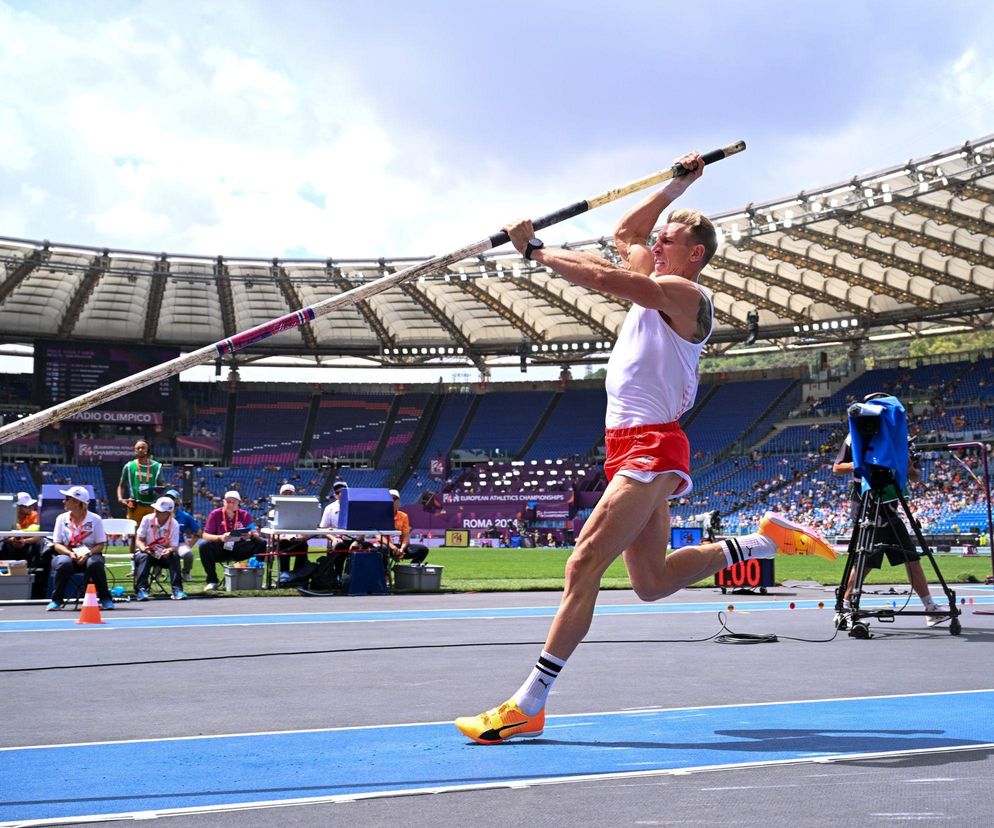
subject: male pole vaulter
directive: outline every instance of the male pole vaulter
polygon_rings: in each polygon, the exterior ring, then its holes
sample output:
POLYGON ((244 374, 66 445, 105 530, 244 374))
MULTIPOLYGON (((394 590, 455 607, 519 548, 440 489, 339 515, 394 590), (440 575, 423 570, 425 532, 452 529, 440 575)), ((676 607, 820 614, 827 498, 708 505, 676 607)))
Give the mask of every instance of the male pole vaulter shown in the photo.
POLYGON ((835 552, 812 531, 768 511, 755 534, 665 552, 670 525, 668 501, 691 491, 689 443, 677 420, 694 404, 699 359, 713 328, 712 294, 697 281, 717 247, 715 228, 699 211, 684 209, 672 211, 650 249, 648 238, 663 211, 704 173, 704 162, 697 152, 684 155, 678 163, 691 172, 675 179, 627 213, 616 228, 615 240, 625 266, 618 268, 591 254, 543 248, 528 219, 505 227, 517 250, 576 284, 633 302, 618 336, 607 368, 606 461, 607 489, 584 526, 566 566, 564 594, 538 661, 525 682, 508 701, 479 715, 455 719, 455 725, 464 735, 481 744, 495 744, 517 736, 538 736, 544 729, 546 699, 556 678, 589 629, 604 571, 621 554, 633 588, 640 599, 653 602, 735 563, 752 558, 769 558, 777 554, 815 554, 834 560, 835 552))

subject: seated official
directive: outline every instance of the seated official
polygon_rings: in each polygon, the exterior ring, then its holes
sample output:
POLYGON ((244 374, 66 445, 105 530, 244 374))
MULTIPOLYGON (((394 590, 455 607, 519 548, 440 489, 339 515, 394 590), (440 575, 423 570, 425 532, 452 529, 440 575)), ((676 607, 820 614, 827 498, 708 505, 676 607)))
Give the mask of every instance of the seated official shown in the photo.
MULTIPOLYGON (((0 545, 0 560, 25 560, 35 576, 32 586, 32 598, 45 598, 49 581, 52 556, 51 548, 46 549, 45 538, 38 536, 6 537, 0 545)), ((34 508, 37 501, 26 492, 18 492, 16 496, 17 511, 14 528, 26 531, 39 531, 39 514, 34 508)))
POLYGON ((136 575, 136 601, 148 601, 150 596, 148 592, 150 571, 153 566, 168 567, 171 576, 172 600, 185 600, 187 596, 182 587, 183 583, 179 552, 180 536, 180 526, 174 516, 174 502, 169 496, 162 496, 153 505, 153 513, 142 518, 136 537, 135 571, 136 575))
MULTIPOLYGON (((278 535, 276 542, 278 569, 280 574, 287 572, 296 572, 308 563, 307 554, 309 550, 307 537, 284 535, 278 535)), ((279 496, 294 496, 296 492, 295 486, 290 483, 285 483, 280 487, 279 496)), ((270 511, 270 520, 274 515, 270 511)), ((301 529, 309 527, 296 527, 301 529)))
MULTIPOLYGON (((332 568, 337 583, 341 583, 343 573, 353 541, 337 533, 331 532, 325 536, 329 542, 328 548, 329 554, 332 558, 332 568)), ((345 481, 339 480, 333 483, 333 501, 328 504, 323 513, 319 528, 337 530, 340 511, 340 501, 343 491, 349 488, 345 481)))
POLYGON ((184 581, 192 581, 192 569, 194 561, 194 547, 203 534, 200 523, 189 513, 182 508, 180 493, 175 489, 166 490, 165 495, 174 502, 174 508, 173 516, 180 527, 180 538, 178 551, 182 567, 182 577, 184 581))
POLYGON ((261 540, 252 517, 248 511, 240 508, 241 497, 238 491, 232 490, 225 493, 223 506, 212 511, 207 518, 200 547, 200 556, 206 577, 205 592, 214 592, 218 587, 217 563, 222 562, 242 561, 264 553, 266 548, 265 542, 261 540))
POLYGON ((382 537, 380 548, 385 570, 389 573, 391 565, 402 560, 409 560, 416 565, 423 564, 429 552, 428 547, 420 544, 410 544, 411 531, 409 516, 399 509, 400 495, 397 490, 393 489, 388 492, 393 499, 394 513, 394 528, 400 533, 400 537, 395 540, 387 535, 382 537))
POLYGON ((54 587, 47 610, 54 611, 62 608, 67 584, 73 573, 85 572, 87 580, 95 585, 101 609, 114 610, 114 602, 108 588, 103 553, 106 537, 101 517, 88 511, 89 493, 84 486, 72 486, 66 490, 61 490, 67 511, 57 517, 52 535, 54 558, 52 564, 54 576, 54 587))

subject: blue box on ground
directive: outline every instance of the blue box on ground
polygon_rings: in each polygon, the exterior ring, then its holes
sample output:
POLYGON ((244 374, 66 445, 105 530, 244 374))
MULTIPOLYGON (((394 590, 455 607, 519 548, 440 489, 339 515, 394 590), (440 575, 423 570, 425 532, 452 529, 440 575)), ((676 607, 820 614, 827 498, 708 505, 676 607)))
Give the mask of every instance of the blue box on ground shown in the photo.
POLYGON ((387 489, 373 488, 345 488, 340 497, 340 510, 338 524, 338 530, 357 532, 370 532, 394 530, 394 511, 393 500, 387 489))
POLYGON ((382 559, 379 553, 374 551, 355 551, 350 553, 348 563, 348 570, 345 576, 344 592, 349 595, 360 595, 387 594, 385 572, 382 559))

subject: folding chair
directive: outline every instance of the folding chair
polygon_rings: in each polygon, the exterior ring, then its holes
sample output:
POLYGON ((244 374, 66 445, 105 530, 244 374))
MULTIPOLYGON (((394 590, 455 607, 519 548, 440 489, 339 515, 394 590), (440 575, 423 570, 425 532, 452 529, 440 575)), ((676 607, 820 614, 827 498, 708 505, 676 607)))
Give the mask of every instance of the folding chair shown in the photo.
MULTIPOLYGON (((137 524, 134 520, 123 518, 104 518, 103 523, 105 534, 109 537, 123 537, 125 546, 130 548, 131 539, 137 532, 137 524)), ((104 555, 109 588, 116 585, 117 578, 112 569, 112 559, 116 561, 127 560, 129 568, 133 568, 133 561, 130 552, 124 554, 104 555)))

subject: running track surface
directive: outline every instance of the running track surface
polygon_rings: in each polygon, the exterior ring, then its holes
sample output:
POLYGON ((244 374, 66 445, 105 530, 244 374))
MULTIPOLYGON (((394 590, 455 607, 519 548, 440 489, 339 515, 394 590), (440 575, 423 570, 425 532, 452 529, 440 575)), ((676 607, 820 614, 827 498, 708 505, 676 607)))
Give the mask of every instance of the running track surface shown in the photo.
POLYGON ((39 820, 192 811, 401 795, 405 792, 445 791, 526 785, 604 776, 637 776, 762 764, 822 761, 868 754, 894 754, 991 747, 994 742, 994 688, 979 691, 575 715, 549 717, 543 737, 484 747, 469 742, 448 723, 420 723, 353 728, 0 749, 0 822, 5 823, 39 820))
MULTIPOLYGON (((123 612, 116 615, 112 612, 103 612, 104 625, 77 625, 74 613, 64 613, 63 617, 53 617, 54 613, 39 619, 0 621, 0 632, 45 632, 70 630, 155 629, 170 627, 199 627, 369 622, 380 621, 425 621, 554 617, 557 607, 472 608, 343 612, 319 612, 194 616, 176 617, 127 617, 123 612)), ((596 616, 706 612, 711 613, 724 609, 720 603, 649 603, 597 606, 596 616)), ((789 602, 782 600, 751 600, 739 607, 749 612, 772 611, 789 611, 789 602)), ((896 599, 865 598, 860 604, 864 609, 894 607, 899 608, 905 603, 906 595, 896 599)), ((828 612, 834 607, 834 601, 796 600, 796 609, 817 609, 820 602, 828 612)), ((976 604, 994 604, 994 596, 984 595, 970 599, 976 604)), ((734 604, 735 598, 730 596, 729 602, 734 604)))

